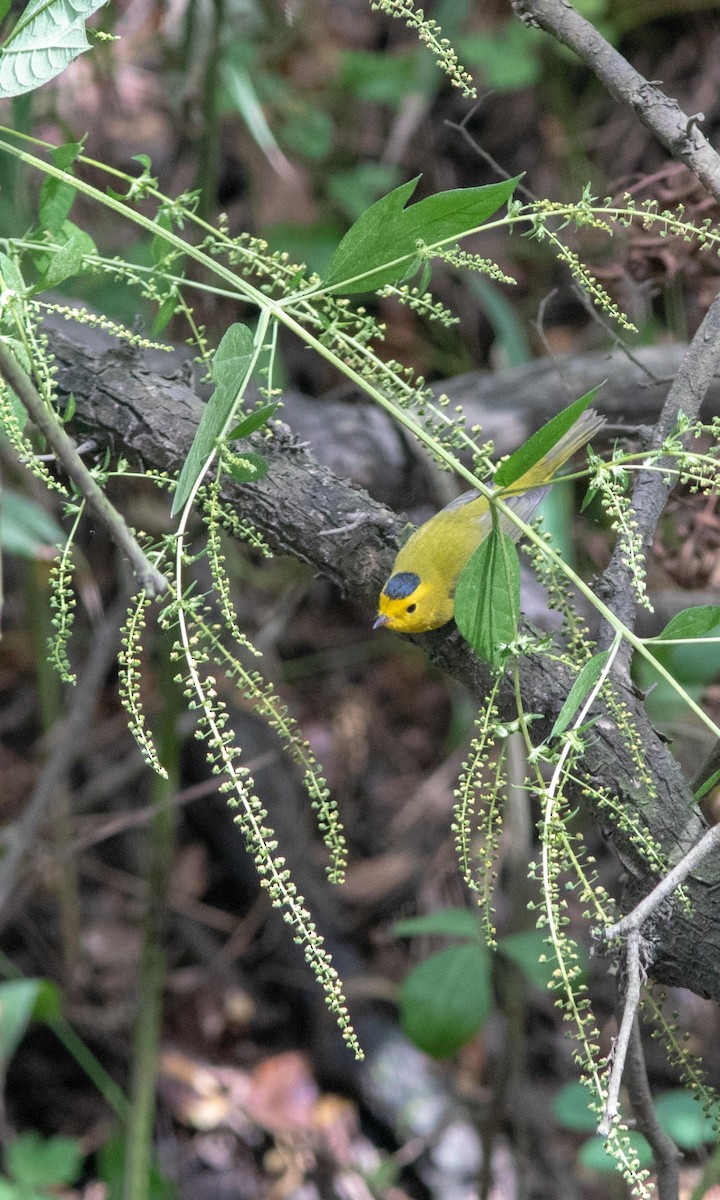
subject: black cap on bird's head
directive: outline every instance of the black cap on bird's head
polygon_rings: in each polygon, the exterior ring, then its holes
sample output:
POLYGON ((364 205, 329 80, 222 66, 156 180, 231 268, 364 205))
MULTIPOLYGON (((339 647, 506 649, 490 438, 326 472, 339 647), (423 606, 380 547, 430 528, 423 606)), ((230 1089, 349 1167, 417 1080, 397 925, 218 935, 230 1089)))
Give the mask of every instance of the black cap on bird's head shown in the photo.
POLYGON ((410 596, 417 588, 420 583, 420 577, 415 572, 397 572, 389 578, 383 588, 383 593, 391 599, 404 599, 410 596))

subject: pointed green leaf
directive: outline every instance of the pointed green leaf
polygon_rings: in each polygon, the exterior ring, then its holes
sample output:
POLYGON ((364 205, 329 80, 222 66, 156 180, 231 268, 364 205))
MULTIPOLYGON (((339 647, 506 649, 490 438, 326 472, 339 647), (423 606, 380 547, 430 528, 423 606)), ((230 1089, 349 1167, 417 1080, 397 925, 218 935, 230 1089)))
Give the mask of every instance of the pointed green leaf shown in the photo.
POLYGON ((502 648, 515 639, 519 614, 520 575, 517 551, 510 537, 494 526, 490 533, 473 554, 460 575, 455 594, 455 620, 463 636, 482 659, 494 666, 501 666, 504 656, 502 648))
MULTIPOLYGON (((39 214, 39 223, 41 228, 55 235, 59 233, 68 217, 76 195, 76 189, 66 181, 48 177, 43 181, 40 191, 39 214)), ((83 146, 79 141, 61 145, 52 151, 52 161, 60 170, 70 171, 83 146)))
POLYGON ((23 1037, 31 1020, 35 1019, 46 1020, 50 1014, 57 1016, 59 1009, 56 986, 47 981, 40 979, 17 979, 0 984, 0 1060, 5 1068, 23 1037))
POLYGON ((497 487, 508 487, 538 463, 561 439, 593 401, 601 385, 598 385, 559 413, 538 430, 513 454, 503 463, 496 473, 494 481, 497 487))
POLYGON ((4 291, 9 289, 16 292, 22 296, 25 292, 25 283, 19 268, 12 258, 0 251, 0 288, 4 291))
POLYGON ((554 724, 550 734, 550 738, 558 736, 564 732, 600 677, 609 657, 609 651, 604 651, 594 655, 584 664, 569 693, 554 724))
POLYGON ((708 636, 720 623, 720 606, 708 605, 701 605, 684 609, 673 617, 654 641, 658 641, 674 639, 690 639, 708 636))
POLYGON ((227 436, 228 442, 246 437, 260 428, 272 417, 278 406, 277 402, 257 408, 248 414, 227 436))
POLYGON ((39 222, 41 229, 55 235, 59 233, 71 210, 76 194, 76 189, 64 181, 49 177, 43 181, 40 192, 39 215, 39 222))
POLYGON ((431 956, 412 970, 402 986, 400 997, 400 1017, 403 1030, 422 1050, 435 1057, 445 1057, 457 1052, 485 1023, 493 1007, 489 954, 480 944, 464 943, 449 947, 431 956))
POLYGON ((216 387, 206 406, 179 479, 172 508, 172 515, 176 514, 186 503, 198 478, 231 417, 234 405, 246 386, 248 371, 252 363, 254 340, 252 333, 246 326, 236 323, 228 328, 214 356, 212 372, 216 387))
POLYGON ((33 288, 33 294, 54 288, 64 280, 81 272, 86 269, 83 260, 84 256, 96 253, 96 247, 94 241, 86 232, 65 220, 59 233, 66 238, 55 252, 50 255, 48 264, 40 278, 33 288))
POLYGON ((520 177, 482 187, 453 190, 436 194, 405 208, 418 183, 418 177, 393 190, 366 210, 345 235, 333 255, 324 279, 324 284, 340 295, 371 291, 401 279, 418 256, 418 242, 430 252, 442 244, 446 244, 478 228, 510 198, 520 177))
POLYGON ((477 941, 481 938, 481 931, 477 918, 470 910, 462 908, 452 908, 394 922, 390 932, 396 937, 409 937, 425 935, 442 935, 477 941))
POLYGON ((58 75, 81 53, 91 48, 85 30, 85 21, 107 0, 30 0, 0 52, 0 97, 16 96, 33 90, 58 75))

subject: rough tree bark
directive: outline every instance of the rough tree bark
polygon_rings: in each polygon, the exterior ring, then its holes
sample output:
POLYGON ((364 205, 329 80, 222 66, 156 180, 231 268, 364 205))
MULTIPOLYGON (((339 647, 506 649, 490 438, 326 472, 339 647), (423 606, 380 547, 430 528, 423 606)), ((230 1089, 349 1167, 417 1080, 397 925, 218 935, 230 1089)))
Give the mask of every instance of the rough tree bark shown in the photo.
MULTIPOLYGON (((286 429, 262 446, 271 464, 267 477, 256 485, 228 487, 226 497, 264 533, 277 551, 291 553, 315 567, 357 602, 367 604, 369 617, 380 586, 388 574, 404 522, 357 486, 337 477, 286 429)), ((141 361, 113 353, 96 354, 57 337, 55 349, 58 360, 60 391, 75 396, 75 429, 92 437, 99 448, 123 453, 135 463, 164 470, 177 470, 188 450, 199 419, 202 404, 181 378, 165 378, 143 368, 141 361)), ((675 759, 650 725, 638 697, 628 690, 623 697, 635 721, 646 761, 654 776, 656 796, 650 795, 639 778, 624 741, 611 721, 603 716, 595 726, 584 764, 591 779, 612 788, 620 804, 639 817, 672 862, 703 834, 704 823, 675 759)), ((709 861, 688 884, 691 908, 675 905, 659 919, 654 934, 656 955, 651 974, 660 982, 685 986, 720 1000, 720 909, 716 890, 720 880, 720 865, 709 861)), ((540 737, 548 731, 573 683, 569 675, 537 654, 524 659, 520 672, 526 709, 543 715, 534 727, 540 737)), ((487 694, 490 676, 457 634, 439 631, 418 639, 436 664, 467 685, 481 699, 487 694)), ((627 870, 629 900, 647 892, 654 881, 624 828, 609 826, 603 813, 595 814, 627 870)), ((505 716, 514 716, 514 696, 509 681, 500 699, 505 716)))

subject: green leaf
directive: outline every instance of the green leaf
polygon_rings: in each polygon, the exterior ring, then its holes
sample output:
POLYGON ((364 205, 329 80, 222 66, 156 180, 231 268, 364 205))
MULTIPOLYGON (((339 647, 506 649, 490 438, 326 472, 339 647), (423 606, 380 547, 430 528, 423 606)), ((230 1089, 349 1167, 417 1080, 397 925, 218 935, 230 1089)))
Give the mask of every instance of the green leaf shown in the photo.
POLYGON ((419 176, 393 190, 366 210, 345 235, 334 253, 323 282, 339 295, 371 291, 399 280, 405 275, 408 265, 417 257, 419 241, 430 251, 442 244, 448 243, 479 227, 510 198, 519 178, 476 188, 458 189, 435 194, 405 209, 418 183, 419 176))
POLYGON ((43 551, 62 542, 65 537, 63 529, 34 499, 12 489, 5 489, 0 498, 0 545, 6 552, 33 559, 45 556, 43 551))
POLYGON ((52 162, 59 169, 68 172, 74 164, 84 147, 85 136, 81 142, 68 142, 54 148, 51 153, 52 162))
POLYGON ((57 235, 68 217, 76 195, 76 189, 64 181, 49 177, 44 180, 40 191, 39 214, 39 222, 41 229, 57 235))
POLYGON ((327 195, 348 220, 355 222, 377 197, 395 185, 400 172, 395 165, 372 161, 360 163, 349 170, 333 172, 328 181, 327 188, 327 195))
POLYGON ((657 641, 673 639, 690 639, 708 636, 720 623, 720 606, 708 605, 701 605, 685 609, 675 615, 668 623, 660 634, 652 641, 657 641))
POLYGON ((34 90, 60 73, 81 53, 91 48, 85 30, 85 21, 107 0, 30 0, 0 52, 0 97, 10 97, 34 90))
POLYGON ((156 339, 166 328, 175 313, 178 303, 178 298, 176 294, 172 293, 167 296, 158 309, 153 321, 151 329, 151 336, 156 339))
POLYGON ((510 20, 501 26, 496 33, 486 32, 469 34, 459 39, 454 43, 462 61, 469 66, 477 66, 481 72, 485 86, 495 92, 503 93, 533 86, 540 76, 542 69, 542 56, 543 36, 540 30, 521 26, 516 20, 510 20))
POLYGON ((714 1105, 714 1119, 706 1113, 694 1093, 685 1089, 676 1089, 660 1096, 654 1103, 659 1122, 665 1131, 682 1150, 695 1150, 704 1144, 718 1141, 718 1122, 720 1118, 720 1105, 714 1105))
POLYGON ((9 289, 16 292, 20 295, 24 295, 26 289, 24 280, 20 271, 14 260, 4 253, 0 251, 0 284, 4 290, 9 289))
MULTIPOLYGON (((605 1139, 599 1135, 595 1135, 582 1146, 578 1155, 578 1162, 585 1168, 599 1172, 617 1172, 617 1161, 605 1148, 605 1139)), ((634 1131, 621 1135, 627 1139, 638 1158, 641 1167, 647 1167, 652 1164, 653 1158, 651 1148, 642 1134, 634 1131)))
MULTIPOLYGON (((40 191, 39 214, 39 223, 41 228, 55 235, 59 233, 68 217, 76 195, 76 189, 65 181, 48 177, 43 181, 40 191)), ((82 149, 82 143, 72 141, 52 150, 52 159, 55 166, 64 171, 70 171, 78 155, 82 149)))
POLYGON ((59 234, 67 239, 60 244, 58 249, 49 256, 49 262, 32 290, 34 294, 56 287, 62 281, 87 269, 83 261, 84 256, 96 253, 97 249, 93 240, 88 234, 68 221, 64 221, 59 234))
POLYGON ((265 477, 268 470, 267 460, 261 455, 253 452, 246 452, 240 455, 225 453, 223 457, 223 468, 236 483, 256 482, 265 477))
POLYGON ((569 693, 554 724, 550 733, 550 738, 558 736, 565 732, 576 713, 592 690, 600 677, 609 657, 609 651, 604 651, 594 655, 584 664, 569 693))
POLYGON ((602 385, 598 385, 559 413, 543 426, 500 466, 494 478, 496 487, 508 487, 544 458, 559 441, 591 403, 602 385))
POLYGON ((486 950, 478 944, 464 943, 457 946, 450 946, 431 956, 411 971, 402 987, 400 997, 400 1017, 403 1030, 424 1052, 439 1058, 453 1054, 461 1047, 485 1024, 493 1005, 490 975, 490 961, 486 950))
POLYGON ((464 908, 451 908, 395 922, 390 929, 394 937, 409 937, 423 935, 442 935, 462 938, 477 942, 481 937, 481 930, 475 914, 464 908))
POLYGON ((509 959, 520 969, 531 984, 544 990, 558 982, 553 975, 558 965, 557 958, 552 947, 548 946, 544 932, 536 928, 501 937, 498 941, 498 953, 509 959))
POLYGON ((552 1106, 553 1116, 560 1126, 568 1130, 579 1132, 594 1133, 600 1120, 597 1112, 591 1107, 591 1095, 587 1087, 582 1082, 572 1082, 562 1087, 553 1097, 552 1106))
POLYGON ((24 1035, 32 1019, 46 1020, 59 1014, 59 1000, 57 990, 51 982, 39 979, 20 979, 6 982, 0 986, 0 1060, 7 1066, 24 1035))
POLYGON ((341 53, 341 71, 339 84, 342 94, 350 93, 364 100, 399 107, 412 89, 417 91, 418 52, 414 48, 409 51, 402 51, 393 54, 389 70, 388 53, 359 50, 346 50, 341 53))
POLYGON ((495 666, 501 666, 504 656, 502 648, 513 641, 516 635, 519 611, 520 583, 519 561, 516 549, 510 537, 494 527, 490 533, 473 554, 460 575, 455 594, 455 619, 462 635, 482 659, 495 666))
POLYGON ((232 414, 235 403, 244 390, 253 355, 254 339, 250 330, 244 325, 237 323, 228 328, 222 339, 213 359, 212 374, 216 387, 205 408, 193 442, 181 472, 172 507, 172 515, 176 514, 186 503, 209 457, 213 452, 232 414))
POLYGON ((73 1183, 79 1174, 83 1158, 79 1140, 58 1135, 44 1141, 34 1130, 20 1135, 8 1145, 5 1152, 8 1172, 26 1188, 52 1188, 58 1185, 73 1183))
POLYGON ((241 420, 227 436, 228 442, 246 437, 256 431, 269 421, 277 409, 279 404, 275 403, 262 406, 254 410, 241 420))
POLYGON ((525 324, 516 307, 506 296, 499 284, 483 275, 479 275, 468 269, 462 272, 463 284, 478 300, 485 316, 492 327, 495 337, 493 348, 493 362, 497 358, 502 368, 521 365, 531 360, 532 353, 525 329, 525 324))

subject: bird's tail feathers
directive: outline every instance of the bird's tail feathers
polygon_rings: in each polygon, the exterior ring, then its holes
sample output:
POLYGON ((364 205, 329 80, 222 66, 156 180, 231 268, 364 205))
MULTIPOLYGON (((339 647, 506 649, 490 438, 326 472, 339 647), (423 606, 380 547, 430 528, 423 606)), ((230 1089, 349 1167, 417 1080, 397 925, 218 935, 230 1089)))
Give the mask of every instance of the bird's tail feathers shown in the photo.
POLYGON ((605 418, 592 409, 587 409, 582 414, 550 450, 523 475, 507 488, 503 490, 504 495, 510 497, 526 492, 530 489, 550 483, 561 467, 605 425, 605 418))

